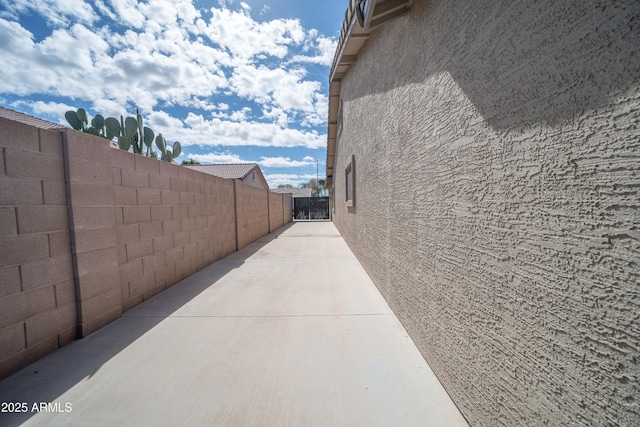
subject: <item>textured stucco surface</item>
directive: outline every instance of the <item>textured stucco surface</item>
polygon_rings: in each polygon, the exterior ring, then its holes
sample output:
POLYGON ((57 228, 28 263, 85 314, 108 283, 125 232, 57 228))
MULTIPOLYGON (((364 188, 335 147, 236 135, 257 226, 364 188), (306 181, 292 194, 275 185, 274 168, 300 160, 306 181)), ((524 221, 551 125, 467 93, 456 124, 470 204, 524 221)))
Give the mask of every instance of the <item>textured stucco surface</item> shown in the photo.
POLYGON ((562 2, 488 1, 472 2, 416 1, 410 14, 375 30, 342 83, 343 129, 338 139, 334 195, 336 225, 471 425, 639 425, 640 419, 639 353, 640 349, 640 139, 640 58, 640 2, 562 2), (344 171, 353 153, 356 161, 356 208, 345 206, 344 171))

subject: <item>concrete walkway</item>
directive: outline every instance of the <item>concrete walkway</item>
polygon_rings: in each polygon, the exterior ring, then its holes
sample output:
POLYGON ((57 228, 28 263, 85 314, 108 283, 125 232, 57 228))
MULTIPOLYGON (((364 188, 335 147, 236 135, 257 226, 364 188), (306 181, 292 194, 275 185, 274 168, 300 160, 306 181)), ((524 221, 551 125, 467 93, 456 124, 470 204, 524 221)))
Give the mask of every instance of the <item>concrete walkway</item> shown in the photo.
POLYGON ((1 382, 0 402, 27 403, 27 413, 10 415, 0 412, 0 425, 73 426, 458 426, 466 423, 404 330, 331 222, 307 222, 290 224, 210 266, 126 313, 123 317, 86 338, 74 342, 1 382), (40 402, 51 404, 42 412, 32 411, 40 402))

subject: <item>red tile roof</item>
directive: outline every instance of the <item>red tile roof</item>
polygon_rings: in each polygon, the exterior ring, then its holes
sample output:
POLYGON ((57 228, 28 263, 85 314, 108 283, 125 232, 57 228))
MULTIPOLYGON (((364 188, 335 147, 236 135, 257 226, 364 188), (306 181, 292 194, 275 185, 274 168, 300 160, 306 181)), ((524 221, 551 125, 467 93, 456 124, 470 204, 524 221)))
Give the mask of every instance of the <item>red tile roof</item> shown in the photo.
POLYGON ((51 122, 35 117, 0 106, 0 117, 10 120, 15 121, 38 128, 43 129, 57 130, 58 129, 64 129, 67 127, 51 122))
POLYGON ((246 163, 244 164, 226 164, 204 165, 184 165, 188 168, 200 171, 212 175, 229 179, 243 179, 249 175, 254 169, 258 167, 258 163, 246 163))

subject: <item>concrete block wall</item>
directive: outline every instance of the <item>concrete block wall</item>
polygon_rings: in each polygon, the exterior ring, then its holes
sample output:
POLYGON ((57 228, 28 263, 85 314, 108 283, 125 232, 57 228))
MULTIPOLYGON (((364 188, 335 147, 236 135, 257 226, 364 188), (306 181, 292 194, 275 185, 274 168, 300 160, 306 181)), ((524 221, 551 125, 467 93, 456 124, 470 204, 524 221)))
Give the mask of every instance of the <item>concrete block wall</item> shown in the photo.
POLYGON ((103 140, 76 132, 64 132, 63 137, 68 162, 67 181, 72 243, 76 284, 76 298, 78 306, 78 333, 82 338, 120 316, 122 312, 118 256, 116 241, 116 225, 114 213, 114 189, 112 185, 111 156, 112 149, 103 140))
POLYGON ((76 304, 68 221, 62 134, 45 130, 0 118, 0 378, 35 360, 76 338, 76 304))
POLYGON ((269 233, 269 194, 268 190, 255 187, 235 181, 236 189, 237 218, 238 236, 238 249, 269 233))
POLYGON ((284 200, 285 198, 283 194, 269 192, 269 233, 279 228, 284 225, 285 216, 284 207, 284 200))
POLYGON ((283 208, 283 220, 285 225, 293 221, 293 199, 291 195, 287 194, 283 194, 283 200, 282 198, 283 208))
POLYGON ((375 30, 342 81, 343 123, 337 146, 334 182, 334 222, 470 424, 491 426, 546 425, 632 426, 640 421, 640 292, 640 206, 640 155, 639 30, 640 4, 636 1, 606 2, 521 2, 488 0, 476 2, 414 1, 410 13, 375 30), (345 169, 353 154, 356 162, 356 205, 351 209, 345 205, 345 169))
MULTIPOLYGON (((269 232, 269 192, 186 168, 111 148, 105 140, 73 130, 51 131, 0 118, 0 379, 78 337, 84 337, 117 318, 125 311, 208 265, 269 232)), ((273 198, 280 203, 279 219, 273 223, 283 225, 282 197, 273 198)))
POLYGON ((114 194, 115 222, 119 268, 119 284, 122 297, 122 306, 125 311, 217 260, 236 250, 236 244, 233 182, 172 164, 118 150, 111 150, 111 175, 114 194))

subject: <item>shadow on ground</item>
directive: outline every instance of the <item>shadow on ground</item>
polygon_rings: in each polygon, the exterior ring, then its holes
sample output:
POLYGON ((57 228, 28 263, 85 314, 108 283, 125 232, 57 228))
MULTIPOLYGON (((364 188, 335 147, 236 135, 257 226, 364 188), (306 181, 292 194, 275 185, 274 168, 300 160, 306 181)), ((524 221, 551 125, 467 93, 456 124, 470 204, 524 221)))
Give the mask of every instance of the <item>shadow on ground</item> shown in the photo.
MULTIPOLYGON (((122 317, 85 338, 73 342, 50 354, 0 382, 0 402, 11 402, 26 406, 18 406, 18 410, 27 409, 23 412, 0 412, 0 426, 19 426, 38 413, 34 408, 34 403, 38 409, 41 403, 59 403, 52 408, 64 412, 66 402, 57 401, 60 396, 86 379, 91 377, 107 362, 156 326, 169 316, 210 287, 233 270, 243 265, 246 260, 266 245, 276 239, 293 224, 289 223, 226 257, 206 267, 161 293, 124 313, 122 317), (149 305, 155 306, 153 316, 142 315, 136 317, 136 311, 142 311, 149 305)), ((14 404, 3 409, 15 408, 14 404)))

